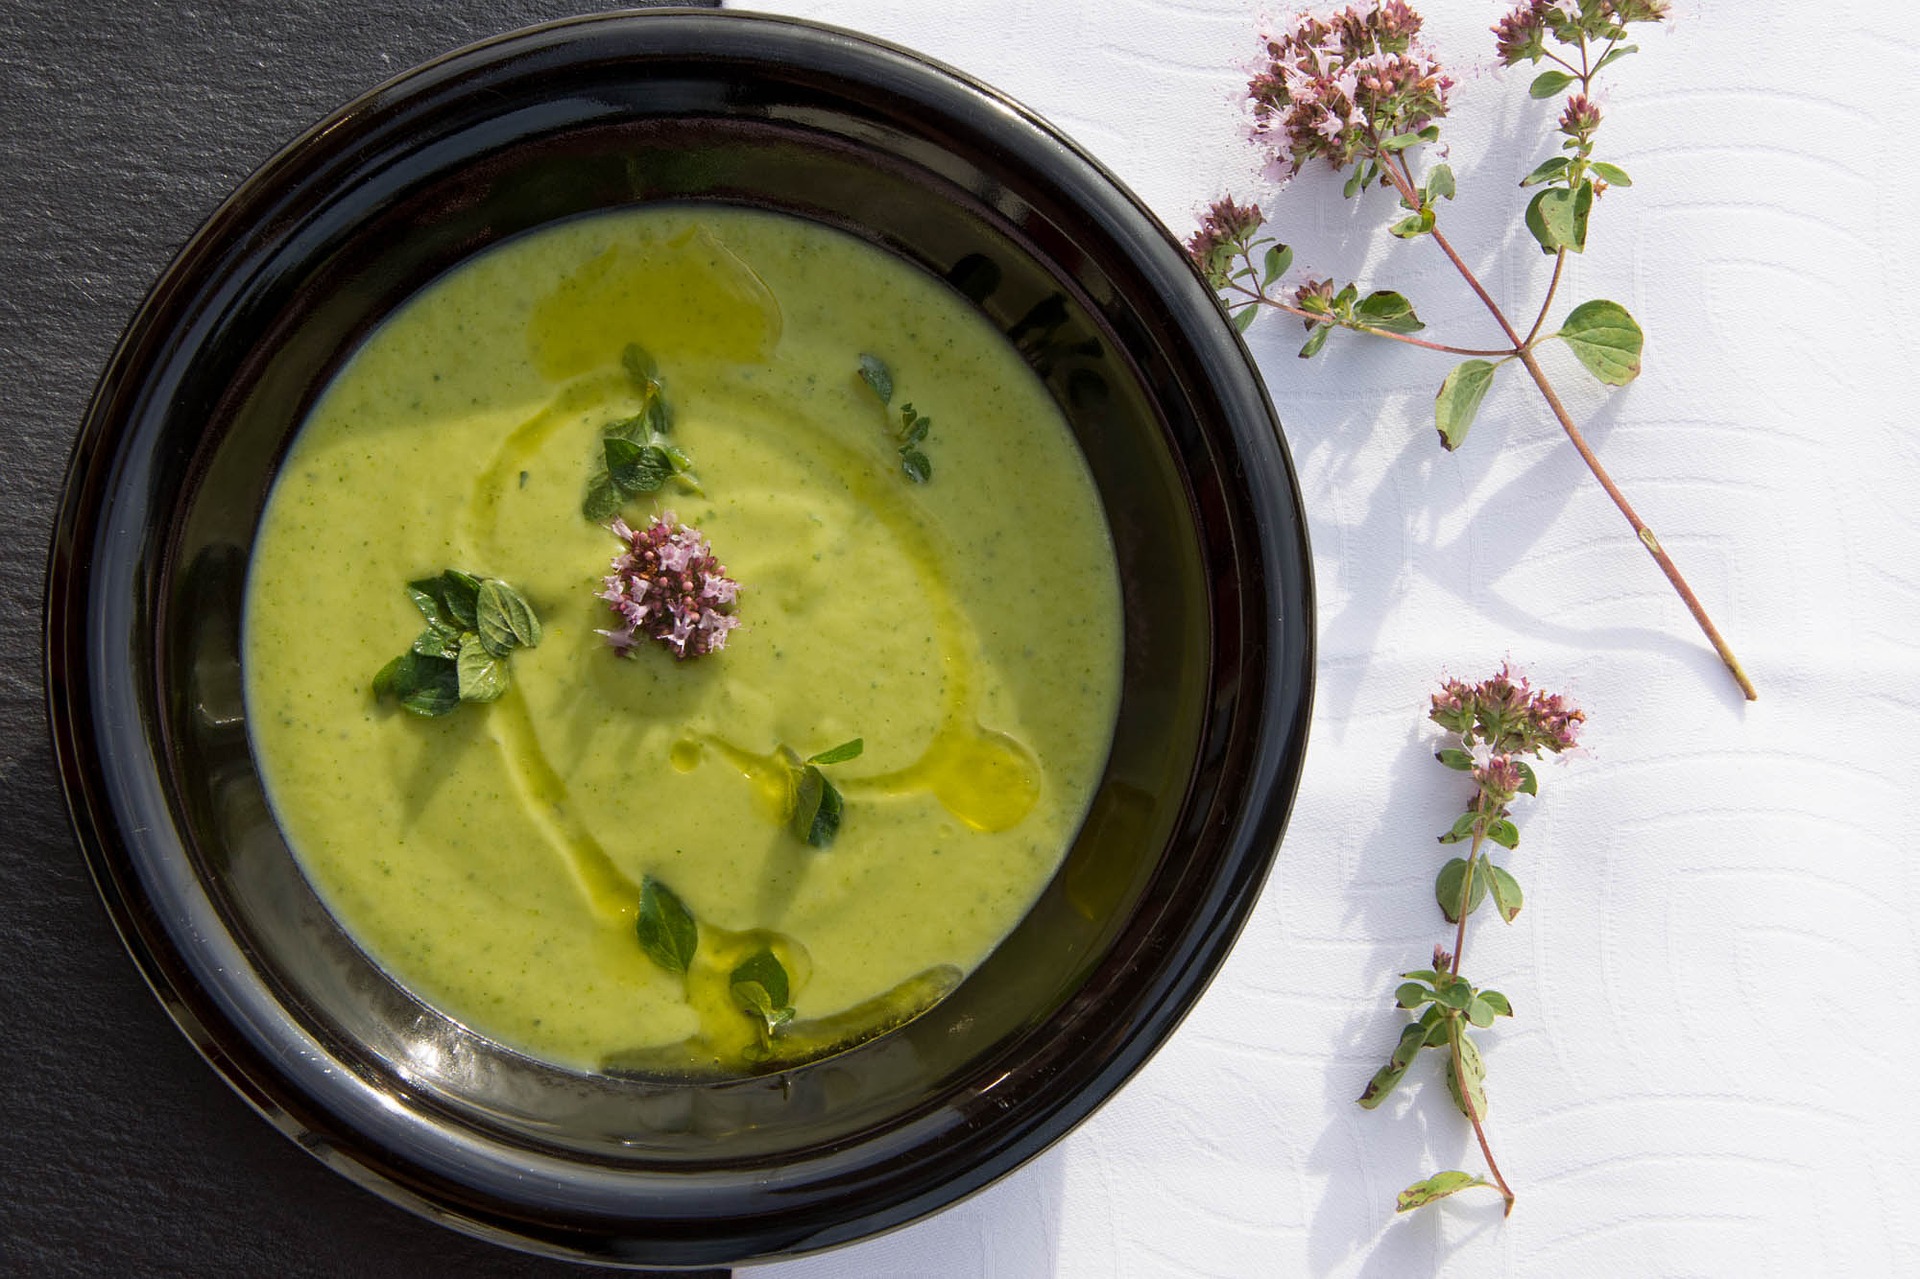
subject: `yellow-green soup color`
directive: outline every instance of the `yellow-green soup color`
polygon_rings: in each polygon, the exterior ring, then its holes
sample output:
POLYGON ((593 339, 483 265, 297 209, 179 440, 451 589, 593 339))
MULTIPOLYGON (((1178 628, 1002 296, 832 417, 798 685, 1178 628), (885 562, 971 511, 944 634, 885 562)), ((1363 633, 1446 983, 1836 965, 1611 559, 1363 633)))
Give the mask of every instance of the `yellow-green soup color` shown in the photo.
POLYGON ((923 1004, 980 961, 1022 916, 1054 871, 1086 810, 1108 750, 1119 688, 1119 595, 1112 546, 1085 462, 1046 392, 996 331, 942 284, 852 237, 792 218, 733 209, 678 206, 593 216, 529 234, 480 255, 421 292, 368 339, 325 391, 287 456, 261 525, 248 583, 244 666, 252 738, 280 826, 329 908, 376 962, 423 999, 477 1032, 545 1059, 587 1070, 622 1061, 690 1070, 738 1068, 760 1032, 727 986, 731 967, 766 945, 790 972, 798 1044, 923 1004), (596 593, 620 544, 581 510, 603 429, 641 404, 621 357, 630 342, 651 354, 701 491, 674 480, 623 508, 634 527, 667 512, 700 530, 742 589, 728 647, 684 662, 651 640, 622 660, 595 630, 618 625, 596 593), (506 696, 426 719, 375 698, 370 679, 422 629, 404 584, 450 567, 503 580, 525 594, 545 626, 539 646, 513 652, 506 696), (857 736, 865 753, 825 770, 846 798, 842 828, 828 848, 812 848, 784 826, 782 746, 807 756, 857 736), (651 875, 699 920, 699 950, 686 976, 652 962, 635 938, 640 885, 651 875), (903 474, 897 436, 903 402, 930 418, 928 483, 903 474), (884 360, 896 386, 890 410, 857 375, 862 352, 884 360))

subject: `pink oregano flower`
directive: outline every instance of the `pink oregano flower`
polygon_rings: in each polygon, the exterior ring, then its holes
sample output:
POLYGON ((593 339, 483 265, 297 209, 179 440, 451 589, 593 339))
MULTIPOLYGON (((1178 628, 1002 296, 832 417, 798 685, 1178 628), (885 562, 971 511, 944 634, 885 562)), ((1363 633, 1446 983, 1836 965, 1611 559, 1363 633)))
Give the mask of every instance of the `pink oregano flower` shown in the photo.
POLYGON ((596 595, 607 603, 620 624, 616 629, 600 630, 619 655, 628 657, 643 637, 658 640, 680 659, 701 656, 725 647, 728 634, 741 624, 734 615, 740 586, 712 554, 708 540, 689 525, 674 525, 672 512, 663 517, 652 517, 645 530, 635 530, 616 516, 609 529, 626 547, 612 562, 613 572, 603 579, 604 589, 596 595))
POLYGON ((1248 85, 1255 112, 1255 133, 1270 143, 1273 158, 1293 175, 1313 159, 1323 157, 1338 170, 1375 151, 1388 139, 1418 132, 1447 113, 1447 97, 1454 83, 1418 40, 1423 20, 1400 0, 1387 0, 1369 8, 1349 7, 1327 20, 1302 15, 1289 30, 1266 41, 1266 61, 1248 85))

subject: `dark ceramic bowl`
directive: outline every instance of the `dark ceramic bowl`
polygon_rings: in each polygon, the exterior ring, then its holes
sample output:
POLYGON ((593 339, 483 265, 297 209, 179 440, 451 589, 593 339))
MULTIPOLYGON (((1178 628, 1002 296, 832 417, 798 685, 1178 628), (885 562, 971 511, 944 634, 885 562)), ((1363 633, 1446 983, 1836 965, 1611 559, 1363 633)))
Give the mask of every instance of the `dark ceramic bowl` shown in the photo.
POLYGON ((560 22, 452 54, 369 94, 312 131, 244 184, 185 249, 147 299, 105 373, 76 448, 57 527, 47 598, 47 681, 56 748, 76 828, 103 897, 135 961, 207 1060, 270 1121, 339 1171, 396 1202, 475 1234, 554 1255, 648 1265, 718 1264, 816 1250, 905 1223, 976 1191, 1056 1141, 1110 1095, 1170 1033, 1215 971, 1254 903, 1275 852, 1301 767, 1312 682, 1311 576, 1298 495, 1276 421, 1245 352, 1175 242, 1108 173, 1039 119, 983 86, 901 50, 810 24, 739 15, 661 13, 560 22), (247 735, 237 647, 248 554, 278 459, 329 376, 380 320, 449 266, 508 236, 586 211, 650 201, 716 201, 780 210, 849 231, 948 281, 1008 335, 1059 402, 1096 476, 1122 569, 1127 619, 1122 708, 1104 781, 1062 868, 1024 922, 949 999, 911 1025, 840 1056, 757 1080, 665 1084, 569 1073, 497 1047, 420 1003, 361 955, 304 882, 266 805, 247 735))

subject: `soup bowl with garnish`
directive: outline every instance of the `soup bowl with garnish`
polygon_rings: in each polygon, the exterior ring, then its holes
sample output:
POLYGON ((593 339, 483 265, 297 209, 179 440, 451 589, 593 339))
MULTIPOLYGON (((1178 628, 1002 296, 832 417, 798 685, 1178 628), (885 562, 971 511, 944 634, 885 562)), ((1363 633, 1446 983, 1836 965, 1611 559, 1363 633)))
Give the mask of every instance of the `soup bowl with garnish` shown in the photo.
POLYGON ((1172 1031, 1224 957, 1268 874, 1300 771, 1312 682, 1311 576, 1298 496, 1278 426, 1244 350, 1176 243, 1108 173, 1045 123, 979 83, 903 50, 805 22, 670 11, 559 22, 470 48, 413 71, 343 109, 244 183, 148 296, 104 376, 73 456, 48 580, 48 683, 57 752, 80 841, 130 953, 209 1061, 269 1120, 369 1189, 459 1229, 537 1252, 636 1265, 715 1265, 813 1251, 913 1221, 1013 1170, 1089 1115, 1172 1031))

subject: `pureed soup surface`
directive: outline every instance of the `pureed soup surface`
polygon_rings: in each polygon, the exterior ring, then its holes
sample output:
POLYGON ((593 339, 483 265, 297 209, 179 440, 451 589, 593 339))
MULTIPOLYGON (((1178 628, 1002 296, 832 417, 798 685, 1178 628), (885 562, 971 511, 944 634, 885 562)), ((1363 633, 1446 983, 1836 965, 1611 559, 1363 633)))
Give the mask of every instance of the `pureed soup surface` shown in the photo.
POLYGON ((790 976, 793 1020, 771 1034, 775 1058, 800 1059, 898 1023, 945 992, 1016 924, 1056 869, 1088 806, 1109 746, 1120 689, 1120 602, 1112 545, 1085 462, 1045 390, 997 332, 944 284, 853 238, 797 219, 725 207, 675 206, 593 216, 533 232, 482 254, 424 290, 376 331, 330 384, 295 440, 266 507, 248 579, 244 660, 250 732, 278 823, 332 912, 375 961, 424 1000, 483 1035, 567 1067, 698 1073, 764 1066, 769 1040, 729 979, 737 963, 769 949, 790 976), (596 631, 619 625, 597 593, 622 543, 581 509, 603 429, 643 403, 621 357, 631 342, 652 356, 700 494, 677 479, 621 508, 636 529, 657 513, 697 527, 742 590, 726 648, 686 661, 649 639, 623 660, 596 631), (405 585, 450 567, 508 582, 529 600, 545 629, 539 646, 513 651, 506 695, 427 719, 375 698, 370 681, 423 627, 405 585), (828 848, 811 847, 782 821, 793 797, 782 748, 808 756, 858 736, 865 752, 822 770, 844 796, 843 825, 828 848), (698 950, 685 976, 650 960, 635 936, 641 885, 652 876, 698 920, 698 950), (904 402, 930 418, 927 483, 903 474, 898 434, 904 402), (883 359, 897 386, 889 409, 857 374, 863 352, 883 359))

